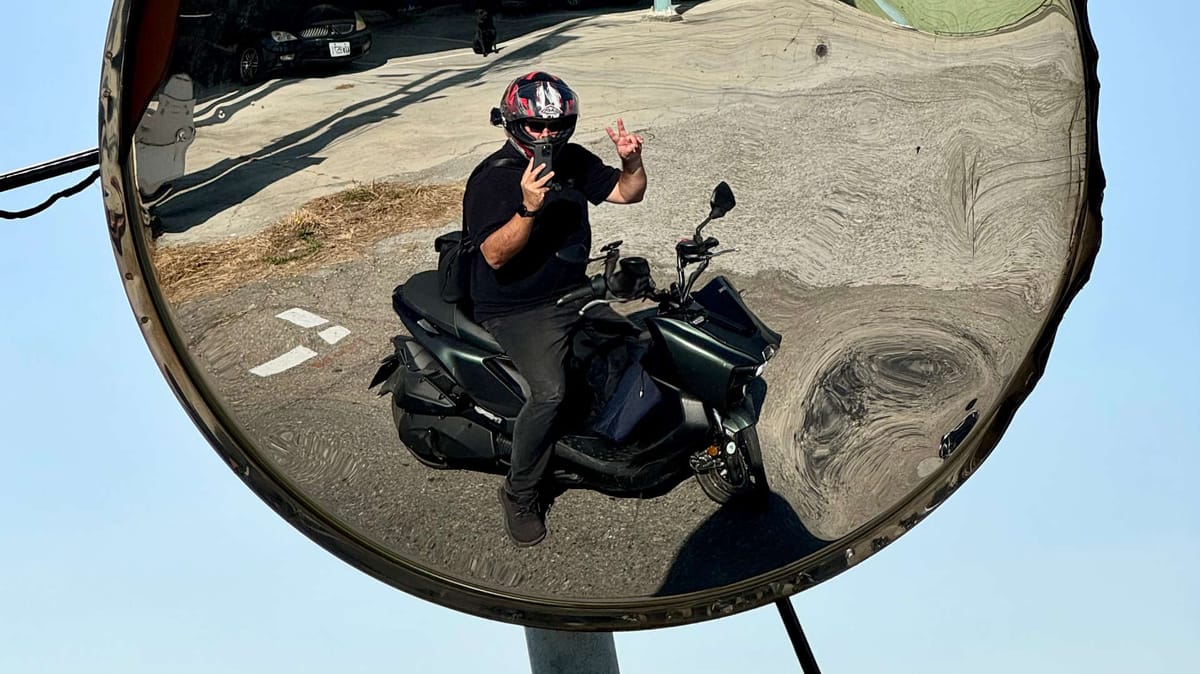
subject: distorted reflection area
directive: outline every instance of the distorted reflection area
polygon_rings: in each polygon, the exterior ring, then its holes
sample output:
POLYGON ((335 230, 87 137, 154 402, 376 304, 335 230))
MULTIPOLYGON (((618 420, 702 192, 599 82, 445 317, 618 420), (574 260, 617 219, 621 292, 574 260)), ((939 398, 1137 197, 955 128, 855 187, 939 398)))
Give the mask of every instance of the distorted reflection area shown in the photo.
POLYGON ((1069 12, 1070 3, 1053 0, 839 0, 867 13, 893 22, 901 26, 909 27, 925 32, 960 36, 973 35, 1014 28, 1026 20, 1036 18, 1039 13, 1053 6, 1069 12))
MULTIPOLYGON (((709 0, 678 5, 682 21, 652 21, 639 3, 576 10, 501 8, 495 53, 477 54, 475 15, 452 4, 403 13, 353 6, 289 23, 235 18, 271 14, 256 2, 181 15, 170 69, 133 138, 145 243, 171 324, 199 378, 280 483, 388 553, 468 585, 524 596, 581 601, 662 597, 721 588, 813 560, 817 581, 860 561, 909 529, 970 473, 953 471, 977 451, 1009 397, 1026 394, 1031 354, 1062 314, 1068 276, 1079 250, 1089 153, 1088 75, 1071 2, 911 0, 709 0), (587 344, 540 343, 560 314, 493 335, 471 297, 447 302, 438 261, 474 211, 517 210, 500 195, 472 201, 467 179, 480 169, 503 175, 511 197, 527 166, 497 164, 513 134, 489 115, 511 83, 536 70, 554 74, 577 97, 559 105, 575 119, 568 144, 551 156, 561 174, 546 208, 575 209, 578 230, 557 235, 521 278, 542 280, 549 266, 564 265, 592 285, 570 300, 621 319, 623 328, 587 344), (531 350, 570 356, 571 395, 555 420, 550 463, 538 488, 548 534, 531 548, 512 545, 502 504, 518 414, 533 388, 499 342, 520 334, 531 350), (273 46, 301 42, 321 58, 283 67, 273 46), (635 154, 647 182, 636 200, 619 188, 635 154), (654 397, 631 421, 607 403, 633 391, 629 405, 654 397), (916 493, 937 488, 938 499, 913 506, 916 493), (858 540, 888 516, 893 529, 858 540)), ((528 115, 537 131, 519 147, 536 148, 548 120, 528 115)), ((531 241, 551 241, 530 207, 531 241)))

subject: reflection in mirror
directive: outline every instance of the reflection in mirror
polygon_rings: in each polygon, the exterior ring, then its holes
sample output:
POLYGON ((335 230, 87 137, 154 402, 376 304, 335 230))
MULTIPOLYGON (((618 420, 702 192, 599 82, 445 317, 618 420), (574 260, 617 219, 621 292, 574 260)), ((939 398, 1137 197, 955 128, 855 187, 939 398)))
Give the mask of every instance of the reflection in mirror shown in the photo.
MULTIPOLYGON (((1059 316, 1079 241, 1089 155, 1087 75, 1073 6, 1065 1, 706 0, 678 5, 683 21, 650 21, 642 3, 589 6, 577 11, 503 6, 496 53, 476 54, 474 15, 455 4, 428 3, 402 14, 370 2, 302 11, 265 0, 184 0, 168 77, 135 133, 135 163, 154 271, 183 344, 219 405, 272 469, 308 501, 391 553, 470 586, 527 597, 577 601, 643 598, 711 590, 810 559, 817 580, 859 560, 813 556, 899 508, 926 486, 942 485, 937 502, 958 484, 956 460, 1008 420, 996 411, 1027 384, 1030 353, 1059 316), (527 162, 489 117, 509 83, 531 71, 553 72, 577 97, 578 120, 544 190, 520 188, 527 162), (539 428, 558 438, 537 495, 550 533, 532 548, 512 544, 501 502, 537 471, 506 477, 515 442, 535 444, 539 428), (566 346, 549 342, 550 318, 513 321, 496 288, 519 287, 542 308, 588 281, 565 306, 626 320, 566 346), (465 186, 475 170, 485 175, 465 214, 482 246, 472 259, 474 305, 444 302, 435 239, 463 228, 465 186), (567 361, 563 398, 528 380, 531 366, 504 357, 501 344, 567 361), (528 237, 531 252, 509 265, 488 238, 502 226, 528 237), (532 394, 543 412, 513 432, 521 404, 532 394), (699 237, 705 196, 717 183, 706 238, 699 237), (552 259, 575 284, 545 275, 552 259), (516 207, 546 213, 522 219, 516 207), (648 180, 639 203, 637 177, 648 180)), ((552 123, 522 133, 556 133, 552 123)))

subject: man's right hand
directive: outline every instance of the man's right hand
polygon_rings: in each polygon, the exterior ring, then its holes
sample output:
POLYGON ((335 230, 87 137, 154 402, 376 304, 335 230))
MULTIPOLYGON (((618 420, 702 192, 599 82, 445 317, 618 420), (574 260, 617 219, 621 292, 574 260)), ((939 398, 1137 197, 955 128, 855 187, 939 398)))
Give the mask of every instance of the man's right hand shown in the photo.
MULTIPOLYGON (((528 241, 533 228, 532 220, 515 212, 508 222, 490 234, 479 247, 487 264, 494 269, 499 269, 524 248, 528 241)), ((534 177, 544 168, 544 164, 540 164, 535 168, 531 157, 529 163, 524 172, 520 182, 524 208, 531 212, 535 212, 541 209, 549 189, 546 185, 555 173, 551 171, 540 177, 534 177)))
POLYGON ((535 177, 543 170, 545 164, 539 164, 535 168, 533 157, 530 157, 528 165, 523 174, 520 184, 522 190, 524 206, 528 211, 533 212, 540 210, 544 202, 545 195, 549 190, 547 184, 554 175, 554 171, 550 171, 539 177, 535 177))

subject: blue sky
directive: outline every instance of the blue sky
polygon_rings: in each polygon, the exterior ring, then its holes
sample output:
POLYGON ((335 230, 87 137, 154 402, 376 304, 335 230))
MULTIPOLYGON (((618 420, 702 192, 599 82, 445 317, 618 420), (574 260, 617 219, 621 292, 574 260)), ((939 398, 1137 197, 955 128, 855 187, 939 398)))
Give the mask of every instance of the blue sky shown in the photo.
MULTIPOLYGON (((1197 264, 1200 219, 1185 198, 1200 183, 1195 126, 1194 28, 1200 21, 1195 3, 1156 2, 1154 15, 1123 2, 1092 3, 1092 25, 1100 50, 1100 145, 1107 178, 1103 245, 1091 280, 1066 314, 1044 377, 992 456, 965 486, 914 531, 852 571, 793 599, 820 664, 826 672, 1180 672, 1200 669, 1200 499, 1194 487, 1200 464, 1197 264)), ((0 441, 0 672, 246 673, 529 671, 521 628, 478 619, 419 601, 348 568, 281 521, 233 476, 198 434, 160 377, 130 313, 107 240, 97 186, 28 221, 0 221, 0 314, 0 419, 5 433, 0 441)), ((95 147, 99 63, 109 10, 102 3, 62 0, 52 13, 28 3, 7 8, 6 65, 0 66, 0 172, 95 147)), ((799 671, 772 606, 705 624, 616 636, 622 672, 799 671)), ((0 208, 15 211, 83 176, 79 175, 0 195, 0 208)))

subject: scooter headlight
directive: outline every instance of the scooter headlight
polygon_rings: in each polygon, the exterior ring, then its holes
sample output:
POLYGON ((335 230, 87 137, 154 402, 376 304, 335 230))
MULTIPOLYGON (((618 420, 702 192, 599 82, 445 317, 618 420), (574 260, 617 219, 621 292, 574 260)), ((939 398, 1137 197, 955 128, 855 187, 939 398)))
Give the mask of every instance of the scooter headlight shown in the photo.
POLYGON ((776 347, 772 345, 767 345, 762 351, 762 357, 764 361, 768 361, 776 355, 777 351, 776 347))

